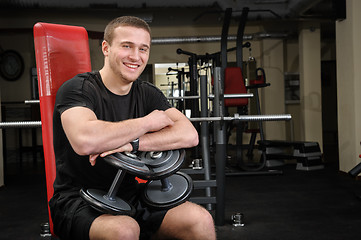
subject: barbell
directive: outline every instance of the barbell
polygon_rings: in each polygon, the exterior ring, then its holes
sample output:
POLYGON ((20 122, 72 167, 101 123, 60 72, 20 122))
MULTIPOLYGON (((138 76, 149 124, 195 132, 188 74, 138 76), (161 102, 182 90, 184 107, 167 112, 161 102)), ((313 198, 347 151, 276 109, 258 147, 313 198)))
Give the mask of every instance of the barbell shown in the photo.
POLYGON ((242 121, 280 121, 291 120, 293 117, 289 114, 269 115, 240 115, 236 114, 232 117, 204 117, 188 118, 190 121, 195 122, 203 122, 208 121, 206 122, 219 121, 231 121, 235 120, 242 121))
MULTIPOLYGON (((293 119, 291 118, 293 117, 289 114, 269 115, 236 115, 232 117, 204 117, 188 118, 190 121, 195 122, 202 122, 209 121, 207 122, 222 121, 231 121, 235 120, 242 121, 285 121, 293 119)), ((41 121, 18 121, 16 122, 0 122, 0 129, 5 128, 37 128, 41 127, 41 121)))
MULTIPOLYGON (((253 93, 248 93, 244 94, 225 94, 222 96, 226 99, 239 98, 252 98, 254 96, 253 93)), ((202 97, 197 95, 195 96, 168 96, 167 99, 170 100, 184 100, 199 99, 202 97)), ((208 98, 212 100, 215 98, 214 94, 210 94, 209 96, 208 94, 208 98)))
POLYGON ((14 122, 0 122, 0 129, 5 128, 37 128, 41 127, 41 121, 16 121, 14 122))

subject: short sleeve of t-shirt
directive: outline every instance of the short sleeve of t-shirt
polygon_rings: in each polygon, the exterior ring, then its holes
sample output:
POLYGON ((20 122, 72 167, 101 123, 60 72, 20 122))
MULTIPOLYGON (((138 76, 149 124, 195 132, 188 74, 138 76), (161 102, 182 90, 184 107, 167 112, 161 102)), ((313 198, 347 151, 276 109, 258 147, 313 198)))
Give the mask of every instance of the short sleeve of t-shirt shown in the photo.
POLYGON ((95 106, 95 98, 97 94, 97 91, 92 91, 92 87, 90 83, 85 85, 86 76, 82 75, 78 75, 70 80, 64 83, 59 89, 57 95, 56 108, 60 114, 66 110, 70 108, 79 106, 84 107, 91 108, 89 109, 94 110, 95 106))
POLYGON ((145 114, 148 114, 154 110, 162 110, 164 111, 171 107, 170 103, 168 101, 162 92, 152 84, 148 82, 139 82, 140 87, 144 89, 144 97, 143 101, 145 106, 145 114))

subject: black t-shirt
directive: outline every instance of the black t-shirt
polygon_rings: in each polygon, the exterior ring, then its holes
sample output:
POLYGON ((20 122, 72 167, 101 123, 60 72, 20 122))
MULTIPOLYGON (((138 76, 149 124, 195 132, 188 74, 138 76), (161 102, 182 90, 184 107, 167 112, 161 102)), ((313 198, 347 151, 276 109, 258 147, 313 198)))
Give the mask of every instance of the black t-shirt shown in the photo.
MULTIPOLYGON (((171 107, 169 103, 162 92, 152 84, 138 80, 134 82, 130 91, 127 95, 122 96, 114 94, 107 89, 103 83, 99 72, 92 72, 78 75, 64 83, 59 89, 57 93, 53 119, 54 150, 56 159, 56 179, 54 183, 54 189, 55 193, 63 191, 76 191, 83 187, 108 190, 118 170, 98 157, 95 166, 91 166, 89 162, 89 156, 81 156, 75 153, 70 144, 66 136, 62 126, 60 116, 66 110, 73 107, 80 106, 88 108, 94 112, 99 120, 111 121, 113 122, 145 116, 154 110, 165 110, 171 107)), ((133 176, 127 174, 121 184, 120 192, 129 193, 136 183, 133 176)))

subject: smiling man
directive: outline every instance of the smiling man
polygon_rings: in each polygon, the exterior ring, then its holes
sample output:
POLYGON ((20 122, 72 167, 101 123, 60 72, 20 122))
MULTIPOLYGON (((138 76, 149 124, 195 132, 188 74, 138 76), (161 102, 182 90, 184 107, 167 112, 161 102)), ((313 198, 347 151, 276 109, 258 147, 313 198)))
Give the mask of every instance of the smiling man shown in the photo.
POLYGON ((104 67, 99 71, 80 74, 64 83, 58 91, 54 111, 54 150, 56 158, 56 179, 54 183, 54 195, 49 204, 54 224, 54 231, 62 239, 190 239, 216 239, 212 216, 202 207, 193 203, 186 202, 169 210, 150 210, 141 202, 139 193, 142 189, 132 175, 126 175, 119 190, 118 196, 134 205, 137 213, 134 218, 128 216, 103 214, 95 210, 80 198, 79 193, 80 188, 94 188, 108 190, 118 169, 96 158, 115 152, 133 151, 132 140, 139 140, 138 151, 160 151, 192 147, 198 144, 198 134, 187 118, 176 109, 171 107, 161 91, 149 83, 140 81, 138 78, 143 71, 149 59, 151 40, 149 25, 139 18, 126 16, 115 19, 108 24, 105 30, 102 46, 104 57, 104 67))

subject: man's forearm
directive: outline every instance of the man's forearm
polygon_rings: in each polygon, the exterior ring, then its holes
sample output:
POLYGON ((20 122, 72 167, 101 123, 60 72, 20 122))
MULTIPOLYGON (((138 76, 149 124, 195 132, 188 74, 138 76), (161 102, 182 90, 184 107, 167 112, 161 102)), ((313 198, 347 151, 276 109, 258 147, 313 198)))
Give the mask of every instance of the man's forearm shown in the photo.
POLYGON ((98 120, 93 112, 86 108, 80 107, 75 107, 64 112, 61 117, 64 130, 75 152, 81 155, 99 154, 100 153, 113 150, 123 146, 133 140, 140 137, 149 132, 156 132, 174 124, 173 120, 163 111, 156 110, 144 117, 117 122, 110 122, 98 120))
POLYGON ((139 151, 161 151, 177 149, 184 148, 189 148, 198 145, 198 133, 194 128, 192 124, 187 121, 178 121, 172 126, 168 127, 156 132, 148 133, 140 137, 139 146, 139 151))

